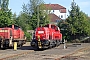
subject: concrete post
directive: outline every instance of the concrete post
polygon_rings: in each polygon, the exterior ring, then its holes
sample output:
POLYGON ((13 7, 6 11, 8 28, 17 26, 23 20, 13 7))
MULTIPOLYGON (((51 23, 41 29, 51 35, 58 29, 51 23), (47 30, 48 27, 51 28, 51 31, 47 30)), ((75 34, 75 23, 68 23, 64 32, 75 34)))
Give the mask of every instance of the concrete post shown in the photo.
POLYGON ((66 45, 65 40, 64 38, 64 49, 66 49, 66 45))

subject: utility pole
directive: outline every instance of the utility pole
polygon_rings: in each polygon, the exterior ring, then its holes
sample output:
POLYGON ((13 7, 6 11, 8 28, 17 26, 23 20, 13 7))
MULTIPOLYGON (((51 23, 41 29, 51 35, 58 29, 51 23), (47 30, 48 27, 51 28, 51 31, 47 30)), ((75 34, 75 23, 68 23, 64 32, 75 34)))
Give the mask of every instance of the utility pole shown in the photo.
POLYGON ((37 23, 37 27, 39 27, 39 4, 37 7, 37 18, 38 22, 37 23))

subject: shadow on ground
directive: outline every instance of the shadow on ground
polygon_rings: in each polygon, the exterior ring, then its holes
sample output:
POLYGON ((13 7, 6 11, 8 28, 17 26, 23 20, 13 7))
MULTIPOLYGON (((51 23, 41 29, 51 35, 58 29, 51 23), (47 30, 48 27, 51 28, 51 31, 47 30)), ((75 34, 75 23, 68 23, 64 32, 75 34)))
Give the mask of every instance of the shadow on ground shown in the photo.
POLYGON ((33 47, 29 46, 23 46, 17 49, 24 50, 35 50, 33 47))

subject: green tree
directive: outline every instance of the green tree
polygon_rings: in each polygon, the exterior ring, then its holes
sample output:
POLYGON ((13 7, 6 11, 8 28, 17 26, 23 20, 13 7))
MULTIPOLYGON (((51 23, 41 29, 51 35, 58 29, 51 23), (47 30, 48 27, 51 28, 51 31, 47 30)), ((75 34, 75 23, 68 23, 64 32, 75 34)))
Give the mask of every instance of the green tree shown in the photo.
POLYGON ((63 41, 65 39, 69 39, 70 37, 68 35, 68 22, 67 24, 66 20, 61 20, 58 24, 58 26, 60 29, 63 36, 63 41))
POLYGON ((12 20, 11 18, 12 22, 12 24, 16 25, 18 21, 17 20, 17 16, 15 12, 12 16, 12 20))
POLYGON ((31 30, 32 28, 31 24, 30 26, 29 24, 29 20, 28 22, 29 18, 29 14, 28 16, 26 13, 21 13, 18 17, 16 21, 17 24, 22 27, 22 28, 26 33, 27 30, 31 30))
POLYGON ((12 22, 11 17, 12 19, 12 13, 10 9, 8 9, 9 0, 1 0, 0 3, 0 8, 1 6, 0 13, 0 27, 2 27, 10 25, 12 22))
MULTIPOLYGON (((78 5, 76 5, 76 2, 75 4, 74 0, 73 1, 71 4, 71 10, 69 11, 69 15, 67 19, 66 20, 67 23, 63 23, 64 26, 67 25, 65 28, 62 26, 60 26, 68 31, 65 32, 65 36, 67 36, 66 39, 70 40, 79 39, 82 35, 84 37, 90 35, 90 29, 89 24, 90 26, 89 22, 88 15, 87 16, 84 12, 80 11, 80 9, 78 5)), ((64 29, 64 31, 65 31, 65 30, 64 29)))
POLYGON ((25 13, 30 16, 27 17, 29 17, 28 22, 30 26, 31 24, 32 28, 33 29, 34 29, 39 25, 44 25, 48 23, 49 23, 48 16, 47 18, 47 14, 43 9, 44 7, 45 9, 43 0, 29 0, 29 3, 25 5, 24 3, 23 8, 23 13, 25 13))
POLYGON ((0 0, 0 5, 2 10, 7 11, 8 10, 9 0, 0 0))
POLYGON ((0 27, 4 27, 10 25, 12 22, 11 17, 12 19, 12 13, 9 9, 8 11, 3 11, 1 8, 0 13, 0 27))

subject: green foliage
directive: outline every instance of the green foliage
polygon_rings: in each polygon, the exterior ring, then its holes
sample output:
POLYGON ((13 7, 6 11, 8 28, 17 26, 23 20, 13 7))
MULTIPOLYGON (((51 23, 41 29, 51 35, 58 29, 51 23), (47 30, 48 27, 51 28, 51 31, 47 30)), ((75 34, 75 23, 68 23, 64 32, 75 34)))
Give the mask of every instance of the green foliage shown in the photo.
POLYGON ((33 26, 33 30, 34 29, 37 27, 39 26, 37 25, 41 26, 39 25, 44 25, 48 23, 49 23, 48 17, 47 16, 47 12, 46 12, 42 9, 46 8, 44 7, 44 3, 43 0, 30 0, 30 3, 26 6, 29 6, 27 8, 29 12, 27 13, 30 13, 32 22, 34 22, 32 26, 33 26), (28 9, 29 8, 31 9, 28 9))
POLYGON ((28 15, 25 13, 21 13, 20 17, 19 15, 16 21, 17 24, 22 27, 23 30, 26 31, 29 29, 32 29, 31 25, 29 25, 29 20, 28 22, 29 18, 28 15))
POLYGON ((17 16, 15 12, 12 16, 12 20, 11 18, 12 22, 12 24, 16 24, 14 25, 18 24, 16 23, 17 19, 16 15, 17 16))
POLYGON ((29 42, 31 41, 32 35, 31 37, 32 34, 25 32, 25 34, 27 38, 26 40, 29 42))
POLYGON ((69 26, 67 20, 61 20, 58 24, 59 29, 60 28, 62 34, 63 40, 66 39, 66 40, 70 40, 71 36, 69 35, 71 34, 69 30, 69 26))
POLYGON ((11 17, 12 19, 12 14, 11 10, 8 9, 9 0, 1 0, 0 3, 0 8, 1 6, 0 13, 0 27, 4 27, 10 25, 12 22, 11 17))
POLYGON ((71 5, 71 10, 69 12, 69 16, 68 17, 64 23, 60 23, 57 25, 61 26, 59 27, 65 30, 62 30, 63 34, 65 39, 70 40, 80 39, 80 37, 82 37, 89 36, 90 34, 90 23, 89 25, 90 19, 89 21, 88 14, 87 16, 84 12, 80 11, 80 9, 78 5, 75 5, 77 4, 73 1, 71 5))
POLYGON ((1 0, 0 2, 0 6, 2 10, 7 11, 8 10, 9 0, 1 0))

